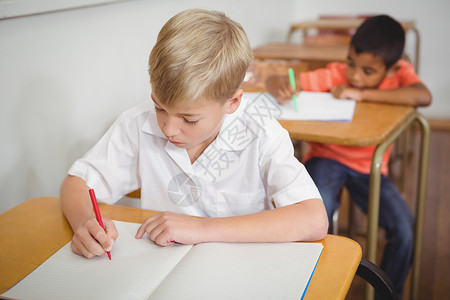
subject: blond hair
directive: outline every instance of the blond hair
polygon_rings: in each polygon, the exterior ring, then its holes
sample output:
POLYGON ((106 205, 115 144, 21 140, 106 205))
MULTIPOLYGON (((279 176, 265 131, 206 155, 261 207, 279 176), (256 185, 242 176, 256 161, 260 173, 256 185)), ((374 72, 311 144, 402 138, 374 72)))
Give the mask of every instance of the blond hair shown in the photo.
POLYGON ((152 50, 149 59, 149 73, 153 91, 162 103, 173 108, 182 104, 190 104, 200 98, 210 100, 225 100, 231 98, 243 82, 244 76, 253 56, 247 37, 241 25, 233 21, 220 12, 197 9, 191 9, 179 13, 170 19, 162 28, 158 36, 156 44, 152 50))

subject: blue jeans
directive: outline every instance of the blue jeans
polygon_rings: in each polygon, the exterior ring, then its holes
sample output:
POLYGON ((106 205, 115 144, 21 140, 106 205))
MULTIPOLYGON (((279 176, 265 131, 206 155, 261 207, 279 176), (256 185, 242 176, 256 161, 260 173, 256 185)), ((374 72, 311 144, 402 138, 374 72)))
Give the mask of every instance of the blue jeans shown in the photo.
MULTIPOLYGON (((385 229, 388 242, 385 248, 380 268, 381 267, 390 278, 398 294, 402 294, 403 286, 407 276, 411 263, 414 245, 414 218, 408 206, 393 182, 388 177, 381 175, 379 219, 379 226, 385 229)), ((326 208, 330 225, 332 213, 339 207, 339 197, 341 189, 344 185, 347 189, 351 198, 363 212, 367 214, 368 208, 369 181, 370 175, 357 172, 334 160, 314 157, 305 163, 306 168, 317 186, 322 197, 326 208)))

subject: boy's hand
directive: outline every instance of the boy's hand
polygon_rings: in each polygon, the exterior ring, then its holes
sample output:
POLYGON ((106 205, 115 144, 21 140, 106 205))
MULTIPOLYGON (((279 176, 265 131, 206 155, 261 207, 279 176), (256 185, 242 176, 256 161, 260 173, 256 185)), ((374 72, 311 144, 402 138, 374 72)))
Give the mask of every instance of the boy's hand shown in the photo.
POLYGON ((275 97, 279 103, 283 105, 292 100, 292 95, 293 97, 294 92, 290 83, 288 76, 276 75, 272 75, 267 78, 266 83, 266 87, 269 93, 275 97))
POLYGON ((186 215, 169 212, 165 212, 146 219, 143 224, 139 228, 135 237, 139 240, 146 232, 148 235, 150 240, 161 246, 167 246, 172 244, 175 242, 183 244, 196 244, 202 242, 201 237, 201 232, 204 228, 203 223, 208 219, 204 219, 186 215))
POLYGON ((335 98, 340 99, 351 99, 357 101, 362 101, 362 93, 360 89, 353 88, 346 85, 338 85, 340 86, 332 87, 330 91, 335 98))
POLYGON ((114 243, 118 236, 118 233, 113 221, 105 218, 103 218, 103 223, 105 227, 105 230, 101 227, 95 217, 89 217, 82 222, 74 232, 71 244, 71 248, 76 254, 91 258, 97 256, 101 256, 112 249, 114 243))

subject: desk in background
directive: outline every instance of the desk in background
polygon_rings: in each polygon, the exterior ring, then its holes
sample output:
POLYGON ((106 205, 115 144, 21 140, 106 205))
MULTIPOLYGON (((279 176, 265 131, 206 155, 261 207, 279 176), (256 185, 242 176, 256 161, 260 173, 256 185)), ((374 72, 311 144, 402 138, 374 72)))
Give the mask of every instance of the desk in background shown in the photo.
MULTIPOLYGON (((326 18, 314 20, 300 22, 291 25, 289 31, 287 41, 288 39, 288 43, 293 43, 292 38, 294 33, 300 31, 303 35, 304 38, 307 35, 309 30, 313 29, 322 30, 346 30, 348 31, 357 29, 364 20, 364 18, 326 18)), ((420 35, 415 25, 415 22, 411 20, 399 20, 400 23, 405 31, 405 35, 410 31, 415 34, 415 42, 414 59, 413 64, 418 72, 419 63, 420 47, 420 35)))
POLYGON ((320 45, 309 45, 289 43, 269 43, 253 49, 254 58, 258 60, 286 60, 288 61, 297 60, 308 65, 306 70, 312 70, 324 67, 331 62, 345 62, 347 59, 348 49, 348 45, 334 45, 330 46, 320 45))
POLYGON ((411 295, 413 299, 417 299, 418 295, 420 268, 420 262, 422 246, 427 174, 428 170, 430 128, 425 118, 412 107, 406 106, 362 102, 358 102, 356 106, 353 120, 349 123, 306 121, 280 121, 281 125, 289 131, 291 137, 297 140, 351 146, 363 146, 376 145, 376 149, 373 155, 371 167, 368 210, 368 229, 366 258, 375 263, 376 257, 378 229, 381 168, 382 157, 389 146, 414 122, 419 123, 422 131, 422 138, 418 179, 418 189, 416 207, 415 242, 414 246, 413 267, 411 287, 411 295))
MULTIPOLYGON (((303 33, 304 39, 309 31, 313 29, 322 30, 354 30, 362 23, 363 19, 351 18, 339 18, 337 19, 320 19, 312 21, 308 21, 292 24, 289 30, 287 43, 270 43, 259 46, 253 50, 255 59, 262 60, 299 60, 304 63, 308 64, 307 70, 312 70, 324 67, 331 62, 345 62, 347 58, 349 38, 339 42, 331 43, 295 43, 292 38, 295 32, 299 32, 303 33)), ((420 36, 414 21, 400 21, 406 33, 410 31, 415 34, 415 47, 413 64, 417 73, 419 66, 420 44, 420 36)))
MULTIPOLYGON (((425 203, 428 168, 430 136, 430 128, 425 118, 412 107, 408 106, 394 105, 363 102, 358 102, 356 106, 353 120, 349 123, 301 121, 280 121, 281 125, 289 131, 291 137, 298 140, 352 146, 362 146, 377 145, 372 158, 369 190, 367 250, 365 257, 372 262, 376 263, 380 192, 381 178, 381 164, 383 156, 387 149, 412 123, 417 122, 420 126, 422 134, 421 149, 419 161, 419 170, 417 186, 417 192, 414 252, 412 265, 411 294, 411 299, 417 299, 418 294, 423 233, 425 203)), ((371 299, 371 291, 368 290, 367 298, 371 299)))
MULTIPOLYGON (((68 223, 62 213, 60 207, 59 199, 52 197, 43 197, 29 200, 0 215, 0 267, 0 293, 3 293, 31 272, 57 251, 71 240, 73 234, 68 223)), ((344 237, 329 235, 322 242, 324 248, 304 299, 344 299, 349 289, 361 259, 361 248, 356 242, 344 237)), ((100 204, 99 206, 103 217, 121 221, 141 223, 147 218, 160 212, 114 205, 100 204)))
MULTIPOLYGON (((351 123, 337 122, 303 121, 296 121, 280 120, 280 124, 289 132, 291 138, 301 141, 343 145, 350 146, 364 146, 377 145, 372 158, 370 180, 368 210, 368 220, 367 251, 365 257, 371 262, 376 263, 377 240, 378 234, 379 205, 381 178, 381 164, 383 156, 387 149, 412 123, 417 122, 420 126, 422 133, 421 153, 419 159, 419 170, 417 186, 417 191, 415 235, 411 285, 411 299, 417 299, 418 295, 421 256, 422 248, 426 186, 428 170, 430 135, 430 129, 427 120, 411 106, 398 105, 363 102, 357 102, 353 119, 351 123)), ((254 92, 263 92, 265 89, 259 90, 243 86, 246 90, 254 92)), ((373 298, 373 294, 371 290, 367 289, 367 299, 373 298)))
POLYGON ((344 45, 325 46, 321 45, 309 45, 286 43, 269 43, 253 49, 254 59, 250 65, 243 86, 244 90, 250 92, 265 91, 265 80, 271 75, 287 75, 290 67, 294 69, 294 73, 297 74, 319 68, 324 68, 329 62, 345 62, 347 58, 348 46, 344 45))

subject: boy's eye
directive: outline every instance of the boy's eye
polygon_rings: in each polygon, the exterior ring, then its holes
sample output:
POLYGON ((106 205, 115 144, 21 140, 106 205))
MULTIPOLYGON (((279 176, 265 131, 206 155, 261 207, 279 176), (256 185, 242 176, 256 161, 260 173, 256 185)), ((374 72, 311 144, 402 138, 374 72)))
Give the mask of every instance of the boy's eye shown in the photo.
POLYGON ((364 72, 366 75, 371 75, 375 73, 376 72, 372 69, 368 69, 366 68, 365 67, 364 72))
POLYGON ((199 120, 192 121, 186 120, 188 119, 183 118, 184 122, 187 124, 192 126, 197 124, 199 121, 199 120))

